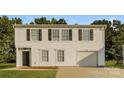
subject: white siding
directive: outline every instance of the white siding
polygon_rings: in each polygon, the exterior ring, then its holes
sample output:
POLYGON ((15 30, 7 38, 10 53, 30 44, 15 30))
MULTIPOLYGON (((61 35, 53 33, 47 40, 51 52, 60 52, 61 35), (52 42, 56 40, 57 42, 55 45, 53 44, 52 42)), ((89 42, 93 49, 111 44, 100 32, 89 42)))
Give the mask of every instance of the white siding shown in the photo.
MULTIPOLYGON (((18 48, 31 48, 31 66, 76 66, 77 64, 76 51, 94 51, 99 53, 97 53, 98 61, 98 65, 104 65, 104 34, 104 29, 100 28, 89 28, 94 30, 93 31, 94 36, 93 41, 79 41, 78 38, 78 28, 72 28, 72 41, 48 41, 48 29, 50 28, 32 28, 35 29, 42 29, 42 41, 26 41, 26 29, 28 28, 15 28, 15 45, 17 49, 17 66, 22 66, 21 60, 20 55, 21 57, 21 51, 18 51, 18 48), (39 57, 39 49, 44 49, 49 51, 49 62, 41 62, 40 58, 39 57), (55 58, 56 54, 55 52, 57 49, 64 50, 65 54, 65 62, 57 62, 55 58), (102 48, 103 50, 101 50, 102 48), (99 51, 100 49, 100 53, 99 51)), ((67 29, 71 29, 69 28, 59 28, 60 29, 58 30, 67 29)), ((96 54, 94 54, 94 60, 96 60, 96 54)), ((88 28, 81 28, 84 29, 90 29, 88 28)), ((52 28, 54 29, 58 29, 58 28, 52 28)), ((96 65, 95 62, 94 64, 96 65)))
POLYGON ((98 51, 98 65, 101 66, 105 66, 105 49, 103 47, 102 49, 98 51))

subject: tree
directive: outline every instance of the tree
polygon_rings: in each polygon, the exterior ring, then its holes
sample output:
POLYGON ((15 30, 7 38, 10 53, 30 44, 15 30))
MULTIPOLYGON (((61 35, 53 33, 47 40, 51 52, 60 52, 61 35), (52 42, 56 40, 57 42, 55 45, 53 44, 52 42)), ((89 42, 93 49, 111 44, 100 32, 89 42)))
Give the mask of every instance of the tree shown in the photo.
POLYGON ((106 60, 111 60, 115 59, 113 60, 120 58, 122 58, 122 45, 124 42, 124 29, 123 29, 124 27, 119 20, 113 20, 112 22, 104 19, 105 20, 97 20, 92 23, 93 26, 94 24, 97 25, 106 25, 107 27, 105 33, 105 54, 106 60))
POLYGON ((124 25, 120 23, 122 22, 118 20, 113 20, 113 24, 114 36, 114 41, 113 39, 114 45, 115 55, 115 59, 119 60, 120 58, 122 60, 123 59, 122 50, 122 46, 124 43, 124 28, 123 30, 124 25))
POLYGON ((34 24, 33 20, 32 22, 31 20, 30 24, 34 24))
POLYGON ((34 21, 35 24, 50 24, 50 20, 47 20, 46 17, 43 17, 39 18, 35 18, 34 21))
POLYGON ((113 20, 112 24, 113 22, 112 26, 113 24, 113 28, 115 31, 119 31, 121 27, 121 21, 117 20, 113 20))
POLYGON ((106 19, 102 20, 97 20, 90 24, 95 25, 106 25, 107 27, 105 33, 105 56, 107 60, 115 58, 114 57, 114 51, 112 47, 114 46, 112 46, 113 44, 113 40, 112 42, 113 34, 113 28, 110 26, 112 25, 111 21, 105 20, 106 19))
POLYGON ((7 16, 3 16, 1 17, 0 18, 0 62, 15 62, 15 54, 14 39, 14 31, 13 24, 16 24, 14 23, 18 24, 22 24, 22 20, 19 18, 13 18, 10 20, 7 16))
POLYGON ((57 19, 53 18, 52 18, 50 23, 53 24, 58 24, 58 23, 57 19))
POLYGON ((49 20, 45 17, 41 17, 39 18, 35 18, 34 21, 31 21, 30 24, 66 24, 68 23, 64 20, 66 19, 61 18, 58 20, 54 18, 53 18, 50 20, 49 20))
POLYGON ((14 17, 16 18, 12 18, 12 20, 9 20, 13 23, 11 24, 22 24, 22 19, 18 18, 14 17))
POLYGON ((59 19, 58 22, 58 24, 66 24, 68 23, 64 20, 66 19, 61 18, 63 19, 59 19))
POLYGON ((78 23, 73 24, 76 25, 78 25, 78 23))

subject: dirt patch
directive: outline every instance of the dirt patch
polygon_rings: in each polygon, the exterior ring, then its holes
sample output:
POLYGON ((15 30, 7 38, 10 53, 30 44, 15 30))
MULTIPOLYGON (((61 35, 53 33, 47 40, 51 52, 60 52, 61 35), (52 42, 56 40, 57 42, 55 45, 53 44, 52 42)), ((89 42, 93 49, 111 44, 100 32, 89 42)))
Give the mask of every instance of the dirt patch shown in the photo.
POLYGON ((116 77, 121 78, 122 77, 123 79, 124 75, 124 69, 114 68, 99 68, 95 67, 97 68, 93 67, 95 68, 91 67, 59 67, 58 70, 56 77, 61 78, 118 78, 116 77))

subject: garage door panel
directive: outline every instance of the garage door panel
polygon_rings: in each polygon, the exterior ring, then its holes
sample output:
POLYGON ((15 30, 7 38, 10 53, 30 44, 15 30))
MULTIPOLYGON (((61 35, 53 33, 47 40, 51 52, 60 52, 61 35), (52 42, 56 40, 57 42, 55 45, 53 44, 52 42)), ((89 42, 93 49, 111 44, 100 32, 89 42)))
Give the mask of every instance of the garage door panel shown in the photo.
POLYGON ((79 51, 78 53, 77 51, 77 65, 80 66, 97 66, 97 60, 98 62, 97 57, 97 52, 83 52, 79 51))

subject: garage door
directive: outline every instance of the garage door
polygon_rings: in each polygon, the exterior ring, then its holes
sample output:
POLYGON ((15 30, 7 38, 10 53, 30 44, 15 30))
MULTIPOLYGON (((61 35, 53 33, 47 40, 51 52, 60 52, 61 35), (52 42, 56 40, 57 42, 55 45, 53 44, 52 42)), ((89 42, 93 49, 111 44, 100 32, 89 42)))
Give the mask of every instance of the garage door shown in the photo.
POLYGON ((80 66, 97 66, 98 60, 96 59, 98 59, 97 55, 98 57, 97 52, 86 52, 78 51, 77 54, 77 65, 80 66))

